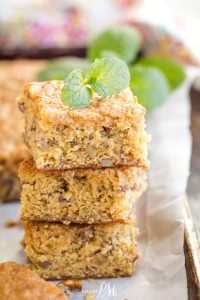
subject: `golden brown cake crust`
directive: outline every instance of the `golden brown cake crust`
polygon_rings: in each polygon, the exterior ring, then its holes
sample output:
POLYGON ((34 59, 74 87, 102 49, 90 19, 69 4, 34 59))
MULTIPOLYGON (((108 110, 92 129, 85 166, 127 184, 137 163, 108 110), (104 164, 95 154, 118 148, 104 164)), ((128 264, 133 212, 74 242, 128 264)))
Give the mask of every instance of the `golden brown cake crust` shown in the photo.
POLYGON ((24 266, 13 262, 6 262, 0 264, 0 299, 3 300, 63 300, 68 300, 68 297, 58 288, 52 284, 45 281, 32 271, 28 269, 24 266))
POLYGON ((37 117, 42 118, 44 122, 58 124, 74 124, 87 121, 88 122, 98 122, 103 120, 128 119, 132 117, 130 113, 130 109, 135 110, 135 114, 145 114, 145 108, 137 103, 136 97, 134 98, 132 93, 129 88, 122 92, 117 95, 109 97, 103 99, 95 93, 91 100, 89 107, 84 109, 72 109, 62 103, 61 98, 61 89, 63 86, 63 81, 55 81, 37 82, 33 82, 29 83, 24 86, 24 94, 29 100, 33 101, 35 106, 38 108, 37 111, 38 116, 37 117))

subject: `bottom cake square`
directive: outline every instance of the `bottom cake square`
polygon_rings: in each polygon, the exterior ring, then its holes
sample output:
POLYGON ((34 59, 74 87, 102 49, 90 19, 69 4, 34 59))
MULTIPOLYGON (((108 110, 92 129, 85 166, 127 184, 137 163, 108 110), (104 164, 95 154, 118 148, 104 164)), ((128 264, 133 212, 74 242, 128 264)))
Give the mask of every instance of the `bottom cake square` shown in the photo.
POLYGON ((137 259, 139 257, 135 241, 136 230, 132 221, 124 223, 117 222, 106 224, 80 225, 74 224, 66 225, 59 223, 35 222, 25 222, 24 250, 30 262, 30 268, 35 271, 41 276, 46 279, 81 278, 92 278, 111 277, 130 276, 134 271, 137 259))

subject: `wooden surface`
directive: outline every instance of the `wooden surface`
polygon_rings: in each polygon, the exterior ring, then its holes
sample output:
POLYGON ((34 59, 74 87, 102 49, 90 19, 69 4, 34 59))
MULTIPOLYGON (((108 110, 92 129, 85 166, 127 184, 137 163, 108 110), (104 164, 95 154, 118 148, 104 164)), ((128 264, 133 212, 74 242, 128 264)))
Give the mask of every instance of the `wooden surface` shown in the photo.
POLYGON ((191 132, 193 140, 192 155, 191 160, 190 171, 190 175, 188 183, 187 192, 188 197, 185 202, 185 242, 184 246, 185 256, 185 262, 187 274, 188 286, 188 300, 195 300, 200 299, 200 248, 199 244, 198 237, 200 237, 200 85, 199 89, 194 87, 190 90, 191 110, 191 132))
POLYGON ((192 215, 199 239, 200 239, 200 85, 199 90, 196 88, 192 88, 190 92, 191 104, 191 132, 193 141, 192 152, 191 162, 190 169, 190 174, 188 182, 187 192, 189 204, 191 209, 192 215))
POLYGON ((200 299, 200 253, 199 242, 198 240, 196 231, 194 226, 192 217, 187 198, 185 201, 185 241, 184 245, 185 259, 185 263, 187 275, 188 289, 188 299, 191 300, 196 300, 200 299))

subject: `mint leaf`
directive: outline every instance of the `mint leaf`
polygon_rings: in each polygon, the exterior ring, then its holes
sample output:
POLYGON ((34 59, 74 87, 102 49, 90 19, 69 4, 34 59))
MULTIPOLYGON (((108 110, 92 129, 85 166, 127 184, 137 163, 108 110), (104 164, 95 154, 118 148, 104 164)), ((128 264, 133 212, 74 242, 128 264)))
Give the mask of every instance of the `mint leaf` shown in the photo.
POLYGON ((88 66, 88 61, 85 59, 80 58, 71 56, 73 57, 67 57, 54 59, 49 61, 49 62, 45 67, 45 68, 38 72, 37 76, 37 80, 41 81, 52 80, 64 80, 73 69, 79 68, 83 70, 86 70, 88 66))
POLYGON ((145 66, 151 66, 159 68, 165 75, 167 79, 171 89, 172 90, 176 89, 184 80, 185 78, 185 73, 183 67, 178 63, 169 58, 160 56, 146 56, 139 61, 139 63, 145 66))
POLYGON ((103 32, 94 39, 89 46, 87 56, 92 61, 105 55, 105 53, 113 52, 116 53, 116 56, 121 58, 127 63, 133 62, 136 58, 141 45, 141 39, 139 34, 137 30, 132 27, 128 26, 117 26, 117 27, 109 29, 103 32))
POLYGON ((130 79, 130 75, 129 70, 125 62, 115 57, 106 57, 101 59, 96 59, 94 63, 89 67, 88 74, 88 82, 92 87, 101 97, 105 97, 110 96, 117 94, 129 86, 130 79))
POLYGON ((152 110, 163 103, 166 100, 170 90, 168 82, 166 78, 162 72, 158 69, 153 67, 145 67, 141 65, 138 64, 130 68, 131 78, 130 87, 132 91, 138 98, 139 103, 146 107, 147 110, 152 110))
POLYGON ((61 91, 61 99, 64 104, 66 104, 72 108, 84 108, 88 106, 92 93, 91 94, 91 89, 85 85, 85 77, 84 73, 80 70, 78 69, 74 69, 68 76, 64 83, 64 85, 61 91))
POLYGON ((107 97, 108 93, 107 89, 104 83, 103 83, 99 81, 95 78, 93 78, 90 80, 90 84, 93 90, 97 92, 97 94, 101 96, 103 98, 107 97))

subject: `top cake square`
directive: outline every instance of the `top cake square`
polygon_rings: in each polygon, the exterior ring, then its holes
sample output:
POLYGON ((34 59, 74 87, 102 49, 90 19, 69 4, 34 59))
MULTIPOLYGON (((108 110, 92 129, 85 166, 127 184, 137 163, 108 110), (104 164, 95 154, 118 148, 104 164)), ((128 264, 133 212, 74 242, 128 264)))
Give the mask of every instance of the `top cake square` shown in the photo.
POLYGON ((72 109, 62 103, 61 98, 61 89, 63 86, 63 81, 49 81, 45 82, 33 82, 24 86, 24 95, 18 98, 19 109, 24 112, 25 118, 25 140, 33 156, 37 169, 50 169, 96 168, 122 166, 133 166, 146 168, 148 166, 146 145, 148 137, 144 130, 145 126, 145 119, 144 121, 145 109, 139 104, 129 88, 117 95, 103 99, 95 94, 93 96, 89 107, 84 109, 72 109))

